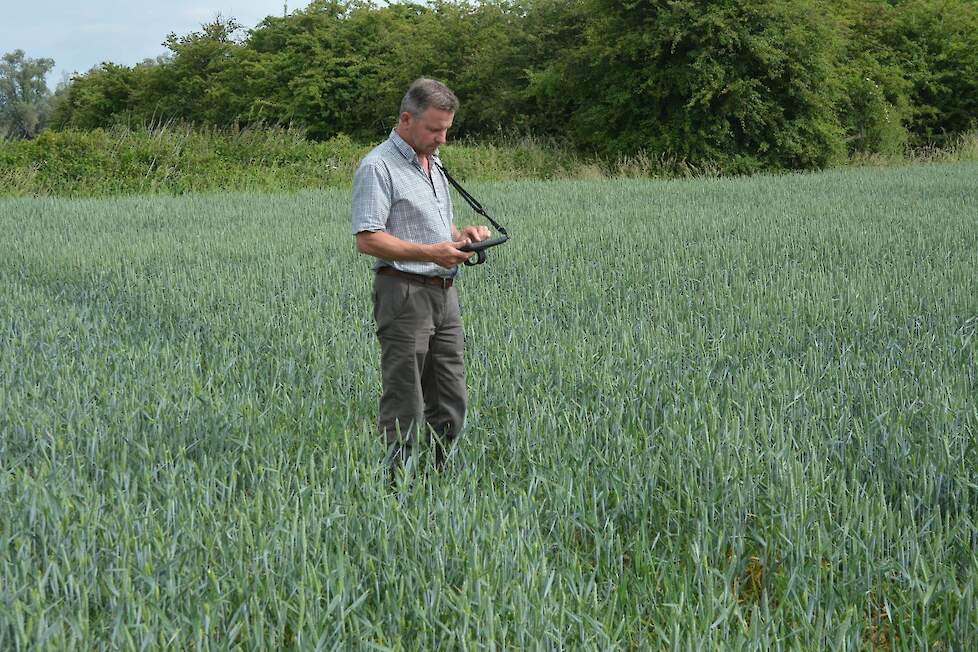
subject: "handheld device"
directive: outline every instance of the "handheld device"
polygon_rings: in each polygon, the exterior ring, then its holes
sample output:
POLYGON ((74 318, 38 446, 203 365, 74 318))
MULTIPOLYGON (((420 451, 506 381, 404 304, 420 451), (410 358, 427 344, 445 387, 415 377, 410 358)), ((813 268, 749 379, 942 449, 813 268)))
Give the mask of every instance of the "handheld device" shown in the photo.
POLYGON ((483 241, 467 244, 459 248, 460 251, 471 252, 477 252, 476 262, 472 262, 466 259, 465 264, 470 266, 485 263, 485 251, 490 248, 508 242, 509 236, 504 234, 503 236, 483 241))

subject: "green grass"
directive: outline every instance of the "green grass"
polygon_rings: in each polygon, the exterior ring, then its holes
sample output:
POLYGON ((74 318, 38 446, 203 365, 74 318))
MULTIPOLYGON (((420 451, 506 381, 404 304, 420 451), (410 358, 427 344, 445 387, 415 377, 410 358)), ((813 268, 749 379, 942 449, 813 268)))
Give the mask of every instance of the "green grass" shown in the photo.
POLYGON ((387 493, 375 420, 380 356, 370 316, 368 260, 354 253, 347 191, 105 199, 5 199, 0 205, 0 649, 716 649, 889 649, 972 650, 978 647, 978 407, 978 185, 978 164, 869 169, 732 180, 473 183, 471 189, 514 236, 460 280, 470 391, 469 427, 447 473, 423 472, 402 493, 387 493))

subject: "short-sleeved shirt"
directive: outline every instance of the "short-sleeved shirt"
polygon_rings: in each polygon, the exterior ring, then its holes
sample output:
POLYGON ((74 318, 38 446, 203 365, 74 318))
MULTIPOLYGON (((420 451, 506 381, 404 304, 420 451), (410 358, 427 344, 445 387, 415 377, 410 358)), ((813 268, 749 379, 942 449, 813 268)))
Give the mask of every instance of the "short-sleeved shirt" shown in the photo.
MULTIPOLYGON (((447 180, 441 169, 437 152, 429 157, 431 172, 430 179, 419 163, 414 149, 392 130, 389 138, 366 155, 359 165, 353 180, 352 227, 354 235, 364 231, 388 233, 400 239, 421 244, 432 244, 452 239, 453 210, 447 180)), ((391 266, 402 271, 431 276, 453 277, 459 268, 447 269, 431 262, 393 261, 378 259, 373 268, 391 266)))

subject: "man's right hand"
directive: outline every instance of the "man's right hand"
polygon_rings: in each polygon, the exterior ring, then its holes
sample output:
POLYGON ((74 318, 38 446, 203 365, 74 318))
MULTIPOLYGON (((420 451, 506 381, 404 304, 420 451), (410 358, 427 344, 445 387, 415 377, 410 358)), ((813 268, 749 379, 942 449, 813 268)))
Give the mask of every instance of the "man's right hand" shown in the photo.
POLYGON ((463 263, 476 253, 460 251, 460 248, 470 243, 469 237, 458 241, 446 241, 430 245, 430 260, 438 265, 449 269, 455 266, 463 263))

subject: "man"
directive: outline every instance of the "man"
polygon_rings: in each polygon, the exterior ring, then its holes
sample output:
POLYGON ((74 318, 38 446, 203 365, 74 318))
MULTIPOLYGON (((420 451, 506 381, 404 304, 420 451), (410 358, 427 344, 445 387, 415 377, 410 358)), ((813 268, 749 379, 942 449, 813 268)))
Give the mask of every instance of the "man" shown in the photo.
POLYGON ((434 435, 435 463, 441 469, 448 451, 463 427, 467 402, 463 358, 463 328, 454 280, 459 268, 473 253, 460 251, 460 246, 489 238, 486 226, 469 226, 460 230, 454 225, 451 198, 437 152, 444 143, 459 103, 455 95, 441 82, 423 78, 413 82, 402 100, 398 123, 386 141, 372 150, 361 162, 355 174, 353 188, 352 225, 358 252, 376 257, 373 291, 374 315, 380 344, 383 390, 377 420, 388 445, 388 462, 392 479, 409 458, 420 437, 434 435))

